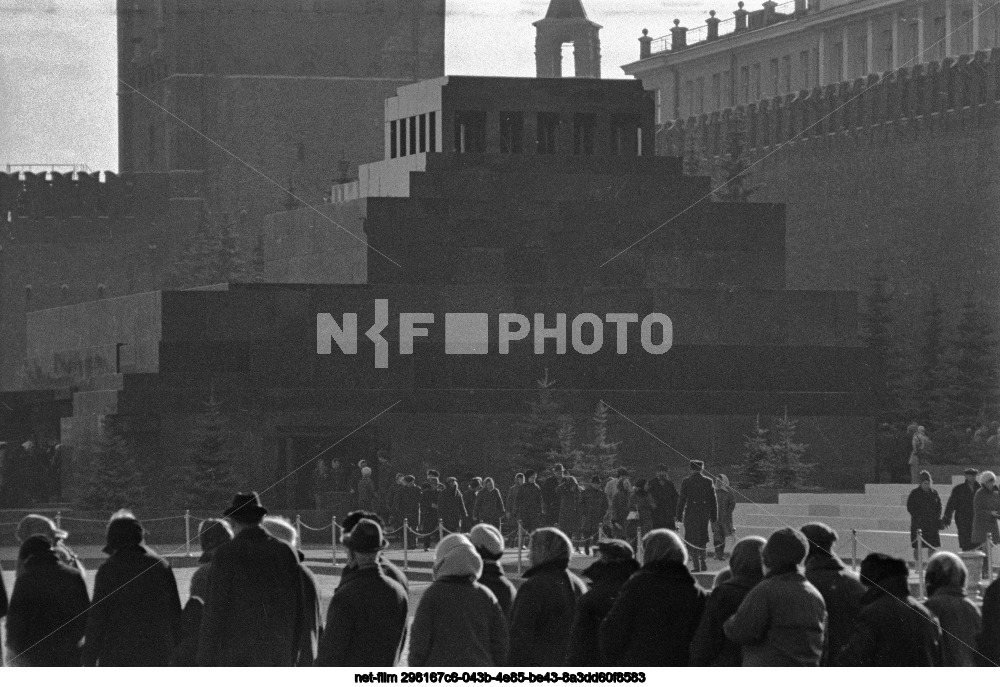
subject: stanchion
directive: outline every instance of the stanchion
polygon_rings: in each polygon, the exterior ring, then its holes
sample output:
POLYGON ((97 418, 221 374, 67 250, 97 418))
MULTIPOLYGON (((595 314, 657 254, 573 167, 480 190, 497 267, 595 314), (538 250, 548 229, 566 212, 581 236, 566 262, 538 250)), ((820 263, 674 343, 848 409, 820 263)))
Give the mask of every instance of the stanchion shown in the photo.
POLYGON ((55 519, 57 529, 62 529, 61 526, 61 511, 57 511, 55 519))
POLYGON ((443 520, 439 518, 438 525, 438 544, 442 540, 444 536, 443 531, 444 533, 443 520))
POLYGON ((295 524, 296 534, 299 547, 302 547, 303 543, 302 538, 302 525, 300 515, 296 514, 295 524))
POLYGON ((918 529, 916 533, 917 541, 916 557, 919 595, 921 601, 925 600, 925 584, 923 570, 923 545, 922 530, 918 529))
POLYGON ((857 530, 852 528, 852 571, 857 572, 857 556, 858 558, 857 549, 857 530))
POLYGON ((186 557, 192 557, 191 546, 191 527, 190 510, 185 509, 185 541, 186 557))
POLYGON ((409 571, 408 562, 408 533, 409 535, 408 519, 404 517, 403 524, 403 535, 402 539, 403 543, 404 570, 409 571))
POLYGON ((603 521, 598 523, 598 535, 597 539, 599 543, 604 540, 604 538, 603 521))
POLYGON ((337 520, 336 516, 332 516, 331 525, 332 563, 334 568, 336 568, 338 563, 337 556, 337 520))
POLYGON ((636 546, 636 553, 637 559, 640 564, 644 563, 644 551, 642 543, 642 533, 641 526, 637 525, 636 532, 637 543, 636 546))
POLYGON ((517 572, 519 576, 522 572, 522 555, 523 533, 523 529, 520 519, 517 526, 517 572))
POLYGON ((993 582, 993 534, 991 533, 986 535, 986 582, 993 582))

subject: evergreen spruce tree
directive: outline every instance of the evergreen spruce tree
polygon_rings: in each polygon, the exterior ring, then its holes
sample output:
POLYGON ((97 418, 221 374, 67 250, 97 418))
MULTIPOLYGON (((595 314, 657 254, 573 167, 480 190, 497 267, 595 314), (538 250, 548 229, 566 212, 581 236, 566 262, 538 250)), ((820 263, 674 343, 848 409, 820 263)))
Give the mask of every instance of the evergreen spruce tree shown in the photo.
POLYGON ((892 300, 883 263, 878 260, 873 269, 863 322, 863 340, 868 346, 871 358, 874 406, 879 422, 897 423, 904 420, 903 377, 901 362, 903 357, 895 342, 892 318, 892 300))
POLYGON ((583 451, 577 444, 577 438, 575 426, 572 416, 563 414, 559 417, 560 425, 556 435, 559 445, 558 449, 551 450, 548 457, 550 463, 561 463, 565 469, 572 472, 581 461, 583 456, 583 451))
POLYGON ((913 406, 917 417, 933 432, 943 429, 950 421, 947 415, 947 399, 949 387, 949 370, 946 358, 946 343, 944 335, 944 313, 937 290, 933 288, 929 294, 927 304, 922 317, 923 329, 919 346, 916 375, 912 385, 915 396, 913 406))
POLYGON ((622 442, 612 440, 609 424, 610 420, 609 407, 600 399, 591 420, 593 441, 582 445, 582 450, 580 458, 573 472, 578 479, 585 479, 589 480, 592 475, 599 474, 602 478, 612 474, 618 466, 618 448, 622 442))
POLYGON ((718 174, 721 187, 716 191, 715 196, 717 200, 725 202, 748 202, 751 195, 761 186, 751 183, 750 163, 747 157, 746 144, 746 125, 743 114, 734 113, 729 120, 729 127, 726 135, 725 152, 719 163, 718 174))
POLYGON ((762 426, 758 415, 755 421, 753 434, 746 437, 744 444, 744 451, 741 457, 739 468, 740 482, 742 486, 751 488, 763 486, 768 482, 769 474, 769 467, 771 463, 771 447, 768 440, 769 431, 762 426))
POLYGON ((950 343, 951 382, 947 395, 947 414, 956 430, 973 428, 987 418, 992 419, 997 411, 998 385, 997 355, 998 349, 996 335, 990 323, 990 315, 981 300, 977 299, 970 290, 966 293, 959 319, 950 343))
POLYGON ((683 174, 690 176, 699 176, 704 174, 703 164, 703 160, 698 147, 694 132, 688 132, 684 139, 685 151, 683 161, 683 174))
POLYGON ((797 441, 797 423, 789 418, 786 407, 783 417, 778 418, 772 434, 773 440, 770 446, 769 476, 768 485, 783 490, 794 490, 802 488, 805 477, 814 466, 803 461, 808 446, 797 441))
POLYGON ((166 278, 167 285, 176 288, 189 288, 234 281, 241 281, 249 277, 248 265, 237 244, 232 225, 212 226, 204 218, 197 230, 173 265, 166 278))
POLYGON ((184 501, 180 506, 201 509, 217 509, 227 502, 237 490, 237 481, 233 472, 233 453, 222 402, 216 399, 213 390, 201 413, 196 419, 186 463, 181 471, 183 483, 180 496, 184 501))
POLYGON ((96 445, 91 447, 87 469, 82 472, 84 483, 79 493, 78 504, 80 508, 88 510, 113 511, 123 508, 134 508, 140 506, 146 494, 144 479, 127 440, 121 432, 118 422, 113 417, 106 417, 102 424, 102 434, 96 445))
POLYGON ((559 433, 563 426, 561 406, 553 397, 552 388, 556 382, 550 379, 546 368, 544 378, 537 381, 537 394, 529 403, 529 413, 518 425, 514 448, 514 467, 519 470, 532 469, 540 472, 550 461, 549 456, 561 450, 559 433))

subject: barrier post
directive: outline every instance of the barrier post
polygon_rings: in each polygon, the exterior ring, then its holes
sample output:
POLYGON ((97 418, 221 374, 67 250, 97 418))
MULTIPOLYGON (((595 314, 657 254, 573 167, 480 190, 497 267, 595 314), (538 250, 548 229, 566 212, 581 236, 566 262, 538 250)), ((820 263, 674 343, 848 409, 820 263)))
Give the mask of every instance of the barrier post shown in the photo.
POLYGON ((852 571, 857 572, 857 530, 852 528, 852 571))
POLYGON ((296 514, 295 524, 296 534, 298 542, 299 547, 302 548, 303 544, 302 535, 302 525, 300 515, 296 514))
POLYGON ((443 539, 444 535, 443 519, 439 518, 438 525, 438 536, 439 542, 443 539))
POLYGON ((404 570, 409 571, 408 562, 408 533, 409 535, 408 518, 404 517, 403 524, 403 535, 402 539, 403 545, 404 570))
POLYGON ((61 511, 57 511, 55 519, 57 529, 62 529, 61 526, 61 511))
POLYGON ((192 557, 191 546, 191 523, 190 510, 186 508, 184 517, 185 521, 185 548, 187 557, 192 557))
POLYGON ((641 565, 644 562, 643 559, 644 550, 642 544, 642 533, 641 526, 637 525, 636 533, 637 541, 636 549, 637 559, 641 565))
POLYGON ((523 533, 522 525, 520 520, 518 520, 517 529, 517 572, 519 576, 522 572, 522 555, 523 533))
POLYGON ((916 559, 916 564, 918 579, 918 585, 920 600, 924 600, 925 596, 925 584, 923 570, 923 545, 922 530, 918 529, 916 533, 917 538, 916 559))
POLYGON ((993 582, 993 534, 991 533, 986 535, 986 582, 993 582))

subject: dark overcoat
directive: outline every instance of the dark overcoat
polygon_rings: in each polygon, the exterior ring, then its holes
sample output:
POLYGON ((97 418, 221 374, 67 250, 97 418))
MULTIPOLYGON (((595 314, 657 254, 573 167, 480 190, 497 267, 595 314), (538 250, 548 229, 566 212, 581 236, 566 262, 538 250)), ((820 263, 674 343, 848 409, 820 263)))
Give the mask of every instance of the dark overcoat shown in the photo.
MULTIPOLYGON (((567 659, 567 666, 594 667, 607 665, 601 660, 599 640, 600 625, 612 607, 622 587, 630 577, 639 569, 639 564, 633 559, 623 561, 615 561, 609 562, 598 560, 583 571, 582 575, 593 582, 590 590, 580 597, 576 608, 567 659)), ((603 493, 601 499, 606 503, 603 493)))
POLYGON ((474 508, 473 519, 479 522, 492 525, 500 529, 501 521, 505 514, 504 503, 501 495, 499 489, 495 488, 491 490, 484 488, 479 492, 474 508))
POLYGON ((232 540, 214 550, 209 586, 203 617, 198 654, 198 666, 262 666, 291 667, 297 664, 305 625, 303 616, 304 590, 297 556, 288 545, 270 536, 257 525, 245 528, 232 540))
POLYGON ((438 501, 438 516, 441 520, 444 528, 449 532, 455 533, 460 530, 462 521, 468 517, 464 499, 460 490, 456 487, 450 488, 446 486, 440 493, 438 501))
POLYGON ((396 491, 395 498, 394 509, 400 520, 406 517, 409 527, 416 529, 419 525, 420 506, 421 494, 420 488, 414 484, 404 484, 396 491))
POLYGON ((85 666, 118 666, 151 667, 168 666, 175 648, 182 638, 182 609, 174 572, 165 560, 140 544, 117 549, 99 568, 95 578, 93 604, 88 615, 83 660, 85 666))
POLYGON ((975 543, 971 539, 974 516, 974 496, 981 486, 978 482, 973 482, 971 486, 963 481, 962 483, 954 486, 945 507, 943 518, 946 526, 954 519, 958 535, 960 549, 966 551, 975 547, 975 543))
POLYGON ((847 569, 839 558, 822 555, 807 558, 805 569, 805 578, 820 592, 826 606, 827 620, 824 650, 820 665, 829 666, 851 636, 862 608, 861 601, 867 591, 858 575, 847 569))
POLYGON ((709 524, 717 518, 717 503, 713 481, 700 473, 694 473, 683 480, 680 491, 677 510, 677 519, 684 523, 684 538, 687 543, 699 547, 706 547, 709 540, 709 524))
POLYGON ((325 629, 320 641, 316 666, 392 667, 397 665, 405 638, 408 607, 407 593, 399 583, 387 577, 377 565, 360 568, 352 568, 345 572, 341 583, 330 602, 325 629))
POLYGON ((910 530, 912 546, 916 548, 917 529, 921 530, 923 538, 927 545, 936 548, 941 547, 939 531, 941 527, 942 515, 942 503, 937 491, 932 488, 926 492, 919 486, 910 492, 907 501, 907 509, 911 517, 911 525, 910 530))
POLYGON ((78 569, 62 563, 52 551, 31 555, 22 562, 21 571, 14 584, 7 615, 6 628, 8 647, 11 653, 9 658, 16 666, 80 667, 82 663, 82 644, 86 626, 89 598, 84 577, 78 569))
POLYGON ((518 590, 511 613, 510 646, 509 664, 513 666, 560 666, 565 664, 575 610, 578 599, 587 591, 585 583, 568 569, 568 560, 562 559, 543 563, 524 572, 525 581, 518 590))
POLYGON ((673 482, 668 479, 662 481, 657 477, 649 480, 647 489, 654 501, 653 516, 653 528, 661 528, 676 529, 676 516, 679 495, 673 482))

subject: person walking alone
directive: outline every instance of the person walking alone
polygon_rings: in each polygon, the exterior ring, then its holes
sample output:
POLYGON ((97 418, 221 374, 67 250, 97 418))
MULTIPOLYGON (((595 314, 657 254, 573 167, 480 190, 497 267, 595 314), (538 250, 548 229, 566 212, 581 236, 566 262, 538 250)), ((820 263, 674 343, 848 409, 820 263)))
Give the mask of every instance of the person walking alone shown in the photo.
POLYGON ((677 519, 684 523, 684 539, 687 544, 694 572, 707 571, 707 551, 710 524, 717 519, 717 502, 712 480, 703 474, 704 462, 699 460, 692 460, 689 465, 692 473, 682 482, 678 504, 677 519))

